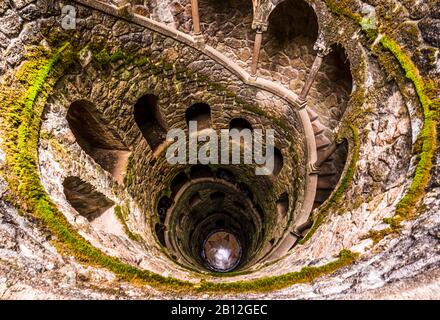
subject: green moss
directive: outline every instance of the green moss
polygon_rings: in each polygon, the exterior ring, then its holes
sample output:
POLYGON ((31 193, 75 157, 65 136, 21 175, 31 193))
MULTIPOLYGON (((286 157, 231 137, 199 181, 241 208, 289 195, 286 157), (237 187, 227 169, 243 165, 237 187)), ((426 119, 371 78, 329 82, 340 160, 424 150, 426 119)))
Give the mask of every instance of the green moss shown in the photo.
POLYGON ((12 196, 10 200, 14 202, 25 213, 34 217, 56 236, 56 247, 71 253, 80 261, 105 267, 127 280, 136 278, 151 283, 168 286, 178 284, 180 288, 190 287, 191 284, 173 279, 160 276, 122 263, 119 259, 105 255, 99 250, 95 248, 75 231, 49 198, 40 182, 37 167, 37 152, 41 117, 46 99, 52 87, 66 66, 70 65, 71 52, 72 48, 67 44, 50 57, 40 53, 38 56, 30 56, 28 61, 23 64, 16 76, 21 85, 13 90, 8 89, 9 85, 3 84, 1 88, 1 102, 0 109, 4 115, 2 130, 5 134, 4 143, 6 154, 6 163, 8 172, 6 176, 12 196))
POLYGON ((124 231, 129 238, 130 239, 134 241, 141 241, 142 238, 137 234, 133 233, 128 227, 127 222, 126 224, 126 219, 128 215, 128 207, 126 207, 122 208, 120 205, 116 205, 114 209, 114 212, 116 216, 121 223, 123 227, 124 231))
POLYGON ((105 66, 109 64, 111 60, 111 56, 109 54, 106 49, 103 49, 97 53, 93 55, 94 60, 101 66, 105 66))
POLYGON ((125 58, 125 56, 123 52, 119 50, 110 55, 110 62, 116 62, 125 58))
POLYGON ((373 241, 373 245, 377 244, 379 242, 384 238, 389 235, 394 233, 394 232, 391 228, 387 228, 379 231, 374 230, 370 230, 367 235, 361 238, 362 239, 372 239, 373 241))
POLYGON ((351 125, 350 124, 350 128, 352 133, 352 146, 353 150, 351 153, 351 160, 345 174, 341 180, 335 192, 333 192, 329 199, 321 206, 317 214, 315 215, 312 227, 310 229, 304 238, 299 241, 300 244, 303 244, 311 238, 318 228, 322 225, 331 209, 335 208, 339 203, 346 190, 350 184, 355 173, 356 167, 358 161, 360 144, 359 137, 359 129, 351 125))
POLYGON ((332 273, 341 268, 354 262, 358 255, 348 250, 342 250, 339 255, 338 259, 325 265, 317 267, 303 267, 300 271, 288 273, 280 276, 276 276, 250 281, 240 281, 228 283, 215 283, 201 282, 199 289, 204 292, 207 291, 222 291, 239 292, 256 291, 263 292, 281 289, 296 284, 310 282, 324 275, 332 274, 332 273))
POLYGON ((129 158, 128 159, 126 169, 126 173, 124 177, 124 185, 126 188, 130 187, 133 183, 135 171, 135 163, 133 158, 133 154, 130 154, 129 158))
POLYGON ((424 125, 418 137, 419 143, 421 143, 421 151, 419 155, 419 160, 415 172, 413 180, 408 191, 398 204, 396 208, 396 219, 407 218, 414 215, 418 205, 425 193, 425 189, 429 182, 433 164, 433 160, 436 148, 436 122, 438 114, 438 105, 433 102, 426 93, 427 89, 426 83, 419 74, 418 70, 412 61, 403 51, 397 43, 384 35, 380 41, 384 48, 388 49, 395 57, 404 71, 406 76, 414 85, 423 109, 424 117, 424 125))

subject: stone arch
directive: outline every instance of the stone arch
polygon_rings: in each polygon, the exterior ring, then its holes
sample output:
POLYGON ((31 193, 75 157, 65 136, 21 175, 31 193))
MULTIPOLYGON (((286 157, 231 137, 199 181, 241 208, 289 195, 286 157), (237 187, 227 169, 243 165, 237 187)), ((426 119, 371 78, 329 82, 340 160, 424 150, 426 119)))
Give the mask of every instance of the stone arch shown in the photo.
POLYGON ((283 168, 284 162, 283 156, 280 150, 276 147, 274 147, 274 151, 273 160, 274 165, 272 173, 273 176, 277 176, 283 168))
POLYGON ((187 125, 188 125, 190 121, 196 121, 197 123, 197 130, 201 130, 206 129, 211 127, 211 109, 209 105, 205 103, 196 103, 189 107, 185 112, 185 118, 187 125))
POLYGON ((188 176, 183 172, 179 172, 172 180, 170 186, 172 197, 174 197, 184 184, 188 182, 189 180, 188 176))
POLYGON ((281 194, 276 203, 277 211, 277 213, 281 216, 286 217, 288 213, 289 209, 289 203, 288 194, 287 192, 283 192, 285 193, 281 194))
MULTIPOLYGON (((353 76, 352 76, 350 63, 345 48, 340 44, 335 43, 330 46, 331 49, 328 55, 326 55, 323 61, 322 70, 330 82, 334 83, 334 90, 333 94, 338 99, 332 99, 333 105, 327 105, 328 107, 336 109, 330 110, 334 115, 333 118, 338 121, 342 118, 344 112, 345 112, 350 94, 353 88, 353 76)), ((317 79, 317 85, 320 85, 320 79, 317 79)), ((336 124, 335 122, 332 126, 333 128, 336 124)))
POLYGON ((66 117, 69 127, 74 135, 79 146, 105 170, 109 172, 117 181, 122 182, 130 152, 120 137, 103 119, 100 113, 97 109, 94 104, 86 100, 77 100, 72 103, 69 108, 66 117))
POLYGON ((278 3, 270 13, 268 20, 268 31, 272 37, 273 37, 280 43, 284 43, 292 41, 295 38, 301 36, 308 38, 315 42, 318 37, 319 27, 318 18, 313 8, 304 0, 286 0, 278 3))
POLYGON ((87 219, 87 220, 92 221, 98 217, 113 206, 114 202, 101 193, 96 191, 95 187, 77 177, 71 176, 63 180, 63 189, 66 199, 69 203, 79 214, 87 219))
POLYGON ((162 196, 158 202, 157 209, 157 213, 161 222, 164 222, 166 217, 167 211, 171 206, 172 206, 173 202, 168 196, 162 196))
POLYGON ((165 141, 166 137, 165 122, 162 117, 158 104, 158 96, 151 94, 147 94, 139 98, 134 107, 133 113, 135 121, 143 136, 152 150, 154 151, 165 141))
POLYGON ((240 130, 245 129, 253 130, 253 128, 250 122, 247 120, 243 118, 233 118, 229 123, 229 129, 236 129, 240 130))

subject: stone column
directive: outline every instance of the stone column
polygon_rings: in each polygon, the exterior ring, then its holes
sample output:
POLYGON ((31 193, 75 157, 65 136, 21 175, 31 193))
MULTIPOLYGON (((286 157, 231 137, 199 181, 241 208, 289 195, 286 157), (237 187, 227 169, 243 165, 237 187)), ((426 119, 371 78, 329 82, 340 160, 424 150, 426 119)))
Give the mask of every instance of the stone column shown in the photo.
POLYGON ((255 76, 257 72, 258 63, 260 52, 262 40, 263 31, 261 26, 258 26, 256 32, 252 61, 251 70, 251 76, 255 76))
POLYGON ((299 98, 302 103, 304 103, 307 99, 308 94, 320 68, 324 57, 330 52, 330 48, 326 47, 323 43, 317 42, 314 47, 314 49, 318 51, 315 59, 309 74, 307 78, 303 88, 300 94, 299 98))
POLYGON ((191 0, 192 17, 193 23, 193 32, 195 36, 197 36, 201 35, 200 20, 199 15, 198 0, 191 0))

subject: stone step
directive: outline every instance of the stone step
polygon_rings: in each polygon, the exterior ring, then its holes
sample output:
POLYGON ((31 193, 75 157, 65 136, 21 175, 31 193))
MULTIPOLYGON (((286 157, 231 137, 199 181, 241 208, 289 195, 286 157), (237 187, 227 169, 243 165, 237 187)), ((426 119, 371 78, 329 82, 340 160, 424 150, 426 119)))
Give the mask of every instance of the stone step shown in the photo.
POLYGON ((321 167, 320 170, 319 177, 323 177, 328 176, 335 175, 337 171, 336 170, 333 163, 331 162, 324 162, 321 167))
POLYGON ((320 121, 313 121, 312 124, 312 126, 315 136, 320 134, 324 132, 326 128, 320 121))
POLYGON ((318 114, 314 111, 309 108, 307 108, 307 112, 309 116, 310 121, 312 122, 316 120, 317 118, 318 120, 318 114))
POLYGON ((317 150, 325 149, 326 148, 331 145, 331 140, 324 135, 322 134, 318 134, 320 135, 315 136, 316 146, 317 150))

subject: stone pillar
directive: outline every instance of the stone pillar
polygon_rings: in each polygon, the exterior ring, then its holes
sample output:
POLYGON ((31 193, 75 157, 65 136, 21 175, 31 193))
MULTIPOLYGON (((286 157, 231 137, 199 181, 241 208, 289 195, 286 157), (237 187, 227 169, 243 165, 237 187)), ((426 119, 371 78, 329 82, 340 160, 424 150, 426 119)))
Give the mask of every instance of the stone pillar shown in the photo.
POLYGON ((263 32, 262 27, 258 26, 256 32, 252 61, 251 70, 251 76, 255 76, 257 72, 258 63, 260 52, 263 32))
POLYGON ((192 17, 193 23, 193 32, 195 36, 199 36, 201 35, 200 20, 199 15, 198 0, 191 0, 192 17))
POLYGON ((324 57, 330 52, 330 48, 326 47, 323 43, 317 42, 314 47, 314 49, 318 51, 315 59, 309 74, 307 78, 303 88, 300 94, 299 98, 302 103, 304 103, 307 99, 308 94, 320 68, 324 57))

